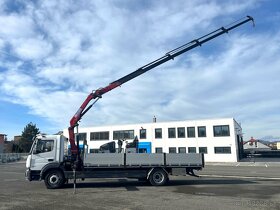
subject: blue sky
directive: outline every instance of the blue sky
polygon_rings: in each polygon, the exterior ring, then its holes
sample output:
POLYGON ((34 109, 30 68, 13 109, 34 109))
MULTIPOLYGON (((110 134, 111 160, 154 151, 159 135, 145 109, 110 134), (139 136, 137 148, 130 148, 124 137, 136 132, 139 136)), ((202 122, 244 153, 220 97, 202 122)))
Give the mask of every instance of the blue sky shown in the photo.
POLYGON ((45 1, 11 0, 0 0, 0 110, 1 114, 0 133, 8 134, 8 139, 12 139, 14 135, 19 135, 28 122, 34 122, 43 133, 55 133, 69 126, 69 121, 85 98, 92 90, 103 87, 143 65, 162 56, 168 51, 247 15, 255 17, 256 27, 249 23, 238 28, 226 35, 220 37, 171 61, 108 93, 83 118, 79 126, 88 126, 151 122, 153 115, 157 116, 158 121, 170 121, 233 117, 242 124, 245 141, 251 137, 260 138, 267 136, 280 137, 280 101, 279 97, 280 83, 279 79, 280 73, 280 5, 278 1, 243 0, 229 1, 186 1, 182 0, 168 1, 124 1, 97 1, 51 0, 45 1))

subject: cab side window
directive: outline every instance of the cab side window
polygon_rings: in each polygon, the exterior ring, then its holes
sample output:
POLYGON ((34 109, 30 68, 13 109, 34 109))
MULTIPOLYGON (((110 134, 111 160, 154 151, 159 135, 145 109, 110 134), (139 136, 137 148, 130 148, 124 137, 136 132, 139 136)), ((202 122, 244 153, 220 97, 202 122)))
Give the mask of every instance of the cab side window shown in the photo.
POLYGON ((38 154, 39 153, 43 153, 52 151, 54 147, 54 140, 39 140, 37 143, 36 147, 36 151, 34 151, 38 154))

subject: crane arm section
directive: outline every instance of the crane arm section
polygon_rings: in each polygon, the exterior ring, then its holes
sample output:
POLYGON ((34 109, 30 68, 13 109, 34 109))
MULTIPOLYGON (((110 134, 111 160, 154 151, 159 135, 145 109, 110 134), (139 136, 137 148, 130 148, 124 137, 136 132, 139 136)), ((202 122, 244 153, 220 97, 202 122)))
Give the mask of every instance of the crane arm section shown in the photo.
POLYGON ((182 54, 207 42, 240 26, 250 21, 254 23, 254 19, 250 15, 226 27, 222 27, 218 29, 199 38, 185 44, 168 52, 163 56, 143 66, 131 73, 111 83, 107 86, 99 89, 89 94, 78 110, 75 114, 70 121, 70 127, 68 128, 69 134, 69 138, 71 149, 71 154, 77 155, 79 150, 75 142, 75 138, 74 129, 78 124, 82 117, 102 95, 123 84, 131 80, 152 69, 182 54), (94 103, 88 106, 89 103, 96 98, 96 100, 94 103))

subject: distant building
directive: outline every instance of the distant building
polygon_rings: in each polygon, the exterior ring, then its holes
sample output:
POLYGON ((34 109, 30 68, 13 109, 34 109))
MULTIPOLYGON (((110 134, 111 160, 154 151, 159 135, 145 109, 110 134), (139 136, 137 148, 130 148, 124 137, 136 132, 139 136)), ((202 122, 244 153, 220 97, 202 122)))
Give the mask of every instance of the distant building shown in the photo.
POLYGON ((271 150, 271 147, 268 146, 264 144, 259 140, 257 140, 252 137, 251 138, 249 141, 244 142, 244 143, 243 147, 245 151, 247 150, 262 151, 267 151, 271 150))
POLYGON ((4 134, 0 134, 0 153, 3 153, 4 151, 4 143, 6 139, 6 136, 8 135, 4 134))
POLYGON ((16 135, 18 136, 14 136, 14 142, 15 144, 19 144, 20 141, 22 137, 21 135, 16 135))
POLYGON ((271 142, 266 145, 268 146, 273 150, 277 150, 277 142, 271 142))
POLYGON ((280 142, 277 142, 277 150, 280 150, 280 142))
POLYGON ((23 137, 20 135, 16 135, 18 136, 14 136, 14 141, 21 141, 19 140, 23 137))
POLYGON ((3 152, 6 153, 12 153, 13 151, 13 145, 14 145, 13 141, 7 141, 4 143, 4 147, 3 152))

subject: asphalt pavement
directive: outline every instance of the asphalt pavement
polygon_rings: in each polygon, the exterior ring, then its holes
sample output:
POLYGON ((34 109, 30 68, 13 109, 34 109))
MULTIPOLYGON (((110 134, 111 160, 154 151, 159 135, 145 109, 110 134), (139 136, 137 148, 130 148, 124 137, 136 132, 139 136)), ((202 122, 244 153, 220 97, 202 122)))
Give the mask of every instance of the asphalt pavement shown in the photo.
POLYGON ((206 165, 205 169, 199 172, 200 178, 186 176, 170 177, 170 181, 167 186, 159 187, 150 186, 149 184, 131 179, 90 179, 83 181, 78 181, 75 195, 72 182, 60 189, 52 190, 46 189, 43 182, 27 182, 24 177, 25 166, 23 161, 0 165, 0 210, 15 209, 63 209, 71 209, 76 210, 83 209, 216 209, 225 209, 229 210, 234 209, 280 209, 280 166, 274 165, 255 165, 247 166, 239 164, 231 165, 216 165, 218 164, 206 165))

